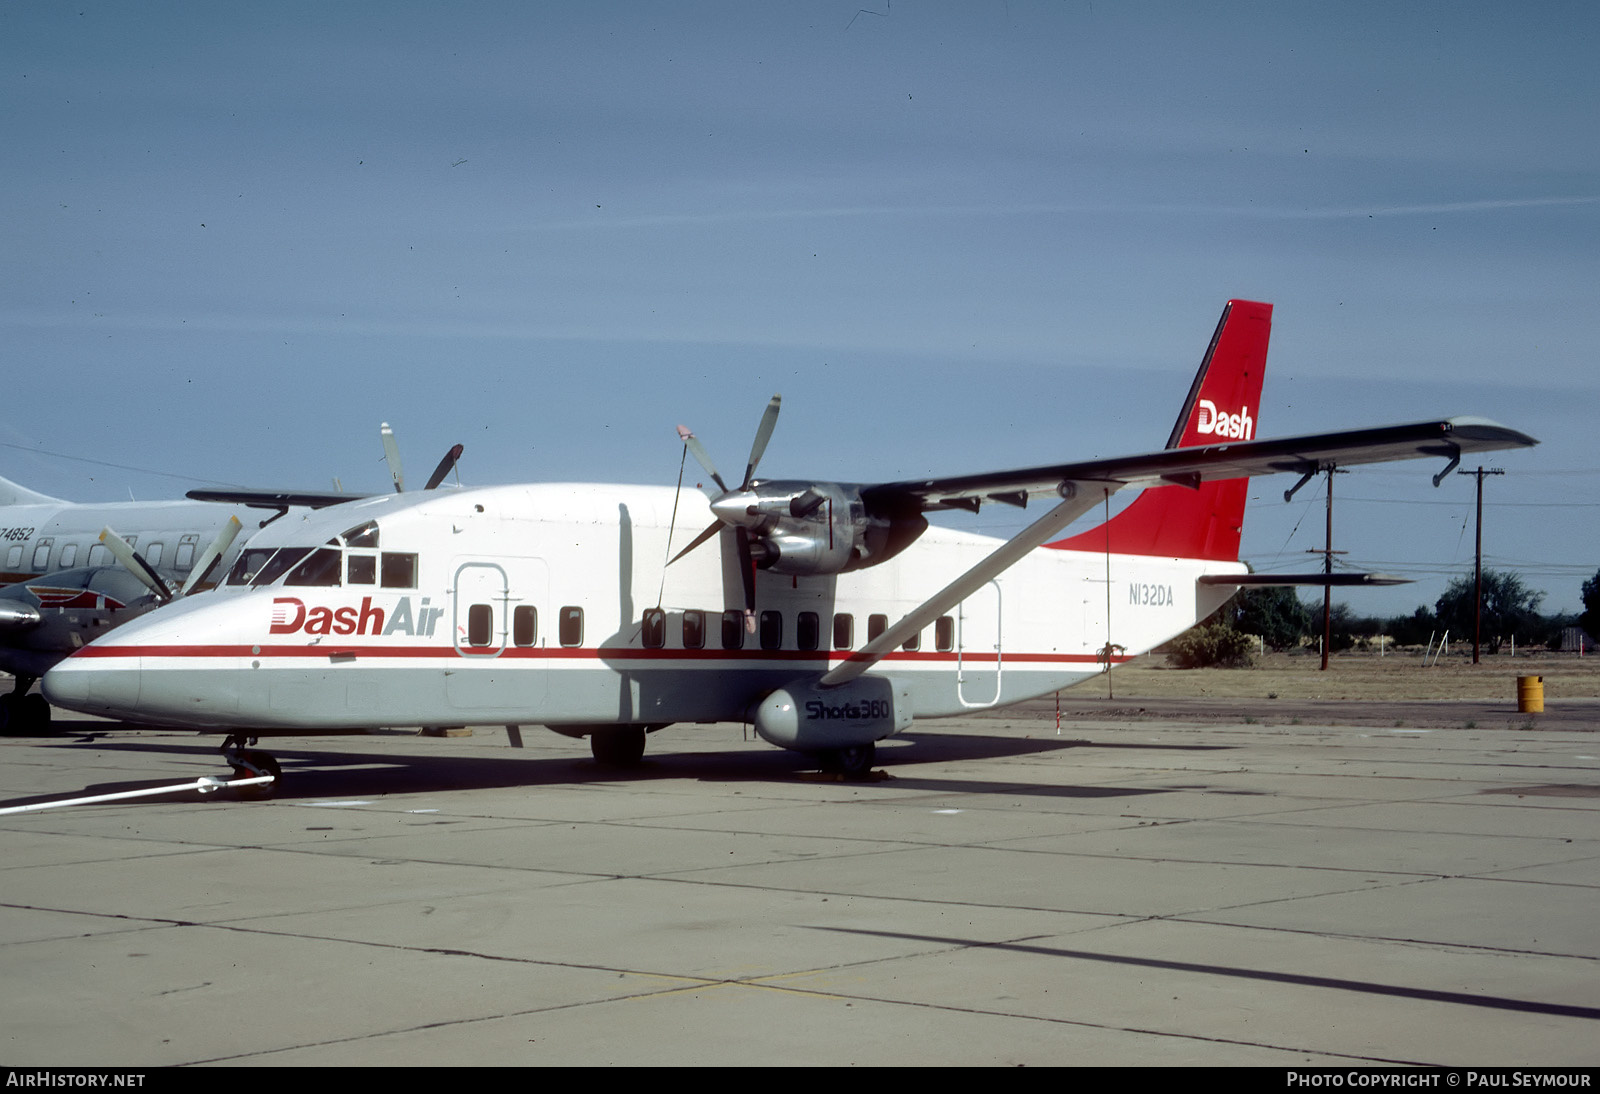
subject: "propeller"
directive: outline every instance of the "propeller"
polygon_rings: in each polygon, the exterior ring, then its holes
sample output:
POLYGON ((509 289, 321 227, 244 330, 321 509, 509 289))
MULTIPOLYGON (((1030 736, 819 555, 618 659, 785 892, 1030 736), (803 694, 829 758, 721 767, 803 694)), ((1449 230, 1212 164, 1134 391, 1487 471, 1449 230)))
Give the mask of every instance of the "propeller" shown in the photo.
POLYGON ((100 534, 99 539, 118 560, 125 567, 163 603, 173 600, 173 592, 152 566, 121 536, 107 525, 100 534))
POLYGON ((402 466, 397 443, 389 423, 383 421, 380 425, 380 433, 385 456, 397 493, 404 493, 402 466))
POLYGON ((229 520, 217 536, 196 561, 188 577, 179 591, 179 596, 188 596, 215 564, 218 559, 228 550, 243 526, 236 516, 230 516, 229 520))
POLYGON ((429 491, 434 490, 455 467, 464 450, 464 446, 459 443, 451 448, 440 462, 426 483, 424 490, 429 491))
MULTIPOLYGON (((404 476, 397 442, 389 423, 384 422, 380 424, 380 433, 386 460, 397 493, 404 493, 404 476)), ((435 469, 424 487, 424 491, 430 491, 438 487, 456 466, 465 448, 462 444, 456 444, 446 454, 435 469)))
POLYGON ((775 394, 768 403, 758 426, 742 482, 736 490, 730 490, 694 433, 682 424, 677 427, 677 432, 688 450, 705 470, 723 493, 712 501, 712 510, 718 514, 717 520, 702 532, 670 561, 675 562, 717 534, 725 524, 734 528, 745 601, 746 627, 753 632, 755 624, 755 566, 749 530, 742 524, 727 519, 723 510, 732 512, 732 507, 739 507, 737 495, 748 492, 753 484, 756 470, 774 432, 781 406, 781 395, 775 394))

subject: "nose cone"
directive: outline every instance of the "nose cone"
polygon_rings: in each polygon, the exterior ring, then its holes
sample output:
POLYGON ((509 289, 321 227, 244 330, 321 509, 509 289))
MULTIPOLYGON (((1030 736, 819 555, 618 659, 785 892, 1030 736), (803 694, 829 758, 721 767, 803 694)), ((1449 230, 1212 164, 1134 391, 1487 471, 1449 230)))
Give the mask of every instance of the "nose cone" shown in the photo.
POLYGON ((54 705, 84 713, 118 717, 136 713, 139 705, 141 678, 138 658, 121 659, 115 664, 77 655, 64 660, 46 673, 41 686, 46 699, 54 705))

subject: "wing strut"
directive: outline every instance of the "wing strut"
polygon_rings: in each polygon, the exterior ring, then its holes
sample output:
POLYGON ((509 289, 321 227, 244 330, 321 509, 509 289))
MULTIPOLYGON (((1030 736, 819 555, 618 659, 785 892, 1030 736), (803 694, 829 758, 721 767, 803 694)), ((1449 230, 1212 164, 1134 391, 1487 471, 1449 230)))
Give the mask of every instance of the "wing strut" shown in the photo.
POLYGON ((819 683, 825 687, 840 685, 859 677, 891 651, 1017 562, 1124 485, 1119 481, 1063 481, 1058 489, 1064 499, 1047 513, 871 641, 821 677, 819 683))

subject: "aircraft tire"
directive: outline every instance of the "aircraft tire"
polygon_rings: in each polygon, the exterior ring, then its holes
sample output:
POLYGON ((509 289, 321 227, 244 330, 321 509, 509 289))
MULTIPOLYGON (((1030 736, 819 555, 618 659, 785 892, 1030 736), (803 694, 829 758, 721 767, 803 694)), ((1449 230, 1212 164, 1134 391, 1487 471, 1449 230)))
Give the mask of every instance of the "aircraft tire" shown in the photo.
POLYGON ((232 765, 234 778, 248 778, 263 774, 273 775, 274 783, 237 788, 233 792, 239 800, 263 800, 271 797, 281 783, 282 777, 281 766, 271 754, 253 750, 239 753, 239 758, 252 764, 257 770, 237 764, 232 765))
POLYGON ((599 766, 619 769, 635 767, 641 762, 644 753, 646 738, 646 728, 640 724, 598 728, 589 735, 592 755, 599 766))
POLYGON ((871 773, 875 760, 875 744, 869 742, 863 745, 834 750, 823 755, 823 765, 825 770, 841 774, 850 779, 863 779, 871 773))

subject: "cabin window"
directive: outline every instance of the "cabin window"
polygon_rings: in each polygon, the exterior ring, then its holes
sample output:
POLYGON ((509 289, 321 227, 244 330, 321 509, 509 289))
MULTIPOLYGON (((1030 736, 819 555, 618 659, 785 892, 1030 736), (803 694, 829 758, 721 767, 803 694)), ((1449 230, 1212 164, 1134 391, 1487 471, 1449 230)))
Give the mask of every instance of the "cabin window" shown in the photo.
POLYGON ((493 610, 490 604, 474 604, 469 606, 468 613, 467 641, 470 646, 483 647, 491 644, 493 633, 493 610))
POLYGON ((378 528, 375 522, 370 521, 344 532, 340 537, 346 546, 362 548, 375 548, 379 546, 378 528))
POLYGON ((376 583, 377 577, 377 556, 368 554, 349 554, 347 558, 347 582, 352 585, 372 585, 376 583))
POLYGON ((853 613, 836 613, 833 618, 833 648, 839 650, 847 650, 853 648, 853 613))
POLYGON ((58 568, 70 568, 76 560, 79 546, 75 543, 70 543, 64 546, 58 564, 58 568))
POLYGON ((182 537, 175 553, 174 565, 177 570, 185 572, 192 568, 195 560, 195 549, 197 545, 197 537, 193 535, 187 535, 182 537))
POLYGON ((164 544, 158 541, 150 545, 145 551, 144 556, 149 565, 153 567, 159 566, 161 561, 164 549, 164 544))
POLYGON ((513 612, 513 641, 516 646, 523 647, 533 646, 537 638, 537 609, 532 606, 517 606, 513 612))
POLYGON ((868 627, 868 638, 869 642, 879 637, 887 628, 887 615, 880 613, 869 614, 868 627))
POLYGON ((682 620, 682 644, 685 649, 700 649, 704 647, 705 637, 705 612, 697 610, 688 610, 683 613, 682 620))
POLYGON ((416 588, 416 576, 417 554, 411 553, 382 552, 381 557, 382 586, 386 588, 416 588))
POLYGON ((951 616, 946 615, 938 618, 935 625, 935 649, 941 652, 947 652, 953 649, 954 643, 954 621, 951 616))
MULTIPOLYGON (((340 572, 341 554, 337 549, 320 548, 314 550, 290 571, 284 581, 285 586, 338 586, 340 582, 340 572)), ((266 580, 266 570, 261 577, 266 580)))
POLYGON ((91 567, 96 567, 110 565, 112 561, 111 553, 103 544, 95 543, 90 546, 87 565, 91 567))
POLYGON ((666 633, 665 612, 657 608, 644 610, 642 617, 641 638, 643 647, 653 649, 661 648, 665 645, 666 633))
POLYGON ((559 609, 559 642, 564 647, 580 647, 583 640, 583 608, 575 606, 566 606, 559 609))
POLYGON ((774 610, 768 610, 760 613, 759 622, 759 639, 761 648, 765 650, 776 650, 782 648, 783 636, 782 614, 774 610))
POLYGON ((20 565, 24 549, 24 544, 16 544, 9 549, 6 558, 6 564, 7 568, 13 570, 17 569, 20 565))
POLYGON ((744 612, 737 610, 727 610, 722 613, 721 644, 723 649, 734 650, 742 648, 744 640, 744 612))
POLYGON ((820 620, 818 614, 814 612, 802 612, 798 615, 796 637, 797 647, 802 650, 814 650, 818 648, 820 641, 820 620))
POLYGON ((32 560, 32 569, 42 572, 48 569, 48 559, 54 540, 47 538, 40 541, 35 549, 32 560))
POLYGON ((921 634, 919 630, 906 639, 902 646, 902 650, 914 652, 920 649, 921 634))

